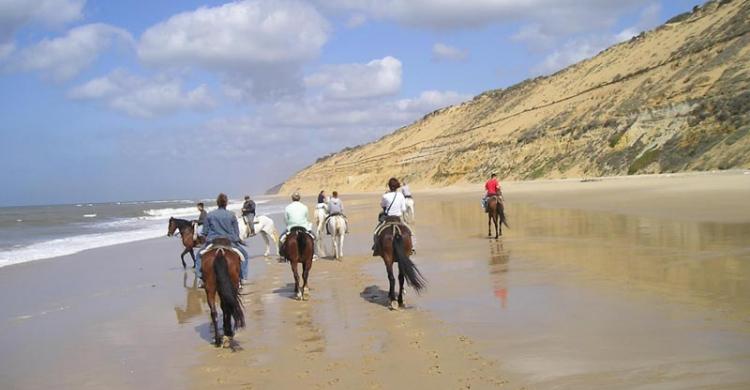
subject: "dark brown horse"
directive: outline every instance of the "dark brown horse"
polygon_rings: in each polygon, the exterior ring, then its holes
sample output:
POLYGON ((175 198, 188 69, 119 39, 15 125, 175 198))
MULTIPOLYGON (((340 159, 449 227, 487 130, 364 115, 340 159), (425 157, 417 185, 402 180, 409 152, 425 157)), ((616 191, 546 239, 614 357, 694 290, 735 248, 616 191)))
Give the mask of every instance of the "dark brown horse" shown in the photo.
POLYGON ((193 240, 194 232, 192 221, 170 217, 168 227, 168 236, 173 236, 177 230, 179 232, 185 249, 180 255, 183 268, 187 268, 184 259, 184 255, 189 253, 193 261, 193 268, 195 268, 195 257, 193 249, 200 246, 204 243, 202 236, 198 236, 197 240, 193 240))
POLYGON ((231 346, 234 334, 234 328, 241 328, 245 326, 245 319, 241 300, 239 294, 241 256, 234 251, 228 239, 216 239, 209 250, 202 255, 202 262, 201 269, 204 280, 204 288, 206 292, 208 305, 209 305, 215 344, 217 347, 223 344, 225 348, 231 346), (216 307, 215 300, 217 291, 219 295, 223 317, 223 339, 218 331, 216 307), (231 325, 234 318, 234 327, 231 325))
POLYGON ((491 237, 492 228, 492 224, 494 223, 495 229, 495 239, 502 235, 502 223, 508 228, 507 220, 504 211, 504 204, 502 200, 497 196, 492 196, 487 199, 488 225, 488 236, 491 237))
POLYGON ((406 225, 400 224, 393 224, 400 222, 399 218, 390 217, 385 221, 393 223, 381 230, 378 236, 379 248, 379 252, 384 261, 389 281, 389 298, 390 302, 389 306, 392 311, 404 307, 404 301, 403 297, 404 289, 404 280, 418 293, 426 287, 426 282, 421 273, 407 254, 412 253, 412 244, 411 233, 406 225), (399 286, 399 293, 397 299, 395 293, 395 279, 393 271, 393 263, 398 262, 399 276, 398 274, 399 286))
POLYGON ((293 227, 287 235, 284 243, 282 247, 282 252, 284 256, 290 263, 295 281, 295 297, 299 300, 309 300, 308 276, 313 263, 314 241, 304 228, 293 227), (303 270, 302 274, 303 284, 300 289, 300 283, 298 269, 298 263, 302 263, 303 270))

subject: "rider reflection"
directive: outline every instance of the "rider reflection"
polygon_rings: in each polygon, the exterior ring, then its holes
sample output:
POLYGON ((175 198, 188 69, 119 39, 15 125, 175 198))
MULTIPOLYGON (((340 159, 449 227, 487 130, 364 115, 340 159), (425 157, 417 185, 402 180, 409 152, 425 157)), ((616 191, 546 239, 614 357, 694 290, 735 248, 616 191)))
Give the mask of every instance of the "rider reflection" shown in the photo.
POLYGON ((509 268, 509 263, 510 257, 508 252, 504 249, 502 241, 489 242, 490 248, 490 262, 491 274, 495 275, 492 279, 494 294, 500 301, 502 310, 507 307, 508 297, 508 289, 505 285, 505 276, 509 268))

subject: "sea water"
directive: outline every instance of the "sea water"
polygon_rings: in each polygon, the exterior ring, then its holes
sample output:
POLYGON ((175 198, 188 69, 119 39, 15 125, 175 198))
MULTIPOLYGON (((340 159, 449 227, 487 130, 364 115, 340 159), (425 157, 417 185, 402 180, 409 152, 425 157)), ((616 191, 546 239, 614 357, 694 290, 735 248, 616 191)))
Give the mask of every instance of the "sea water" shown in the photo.
MULTIPOLYGON (((0 207, 0 267, 25 262, 71 254, 88 249, 159 237, 166 236, 169 217, 192 220, 197 218, 198 213, 195 200, 155 200, 105 203, 83 203, 67 205, 0 207)), ((275 203, 267 199, 256 200, 258 215, 268 215, 282 213, 284 205, 275 203)), ((238 215, 242 204, 240 200, 230 201, 229 209, 238 215)), ((212 204, 214 200, 203 200, 207 205, 212 204)), ((208 212, 216 207, 206 207, 208 212)))

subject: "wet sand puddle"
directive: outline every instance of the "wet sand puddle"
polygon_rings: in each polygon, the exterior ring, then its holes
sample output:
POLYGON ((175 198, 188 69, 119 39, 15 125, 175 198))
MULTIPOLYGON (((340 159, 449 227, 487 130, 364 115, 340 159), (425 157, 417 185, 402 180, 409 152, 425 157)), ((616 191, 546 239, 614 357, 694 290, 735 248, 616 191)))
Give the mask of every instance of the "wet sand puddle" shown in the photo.
MULTIPOLYGON (((474 200, 457 197, 441 200, 431 196, 418 201, 418 213, 423 222, 418 228, 420 244, 415 260, 431 283, 418 305, 481 344, 481 350, 502 362, 504 369, 520 376, 520 381, 544 388, 606 388, 750 386, 750 224, 732 224, 681 222, 567 209, 544 209, 521 203, 509 203, 508 212, 511 227, 500 240, 486 239, 487 221, 474 200)), ((373 276, 384 272, 372 263, 366 268, 373 276)))

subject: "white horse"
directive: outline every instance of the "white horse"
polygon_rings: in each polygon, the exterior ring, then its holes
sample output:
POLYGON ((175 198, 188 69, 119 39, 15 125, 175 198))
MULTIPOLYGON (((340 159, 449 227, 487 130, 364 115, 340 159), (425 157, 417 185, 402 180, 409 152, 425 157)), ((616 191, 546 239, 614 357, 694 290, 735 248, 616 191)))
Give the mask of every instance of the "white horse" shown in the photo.
POLYGON ((321 257, 325 257, 325 247, 323 241, 326 233, 325 228, 325 221, 328 215, 328 206, 324 203, 316 205, 314 219, 315 232, 316 240, 315 239, 316 253, 321 257))
POLYGON ((335 259, 341 259, 343 256, 343 251, 344 237, 346 233, 347 229, 347 223, 345 218, 341 215, 334 215, 328 219, 327 225, 328 231, 330 231, 332 236, 334 255, 335 259))
POLYGON ((409 197, 404 199, 406 204, 406 210, 404 213, 404 221, 408 224, 413 225, 415 220, 415 213, 414 202, 413 198, 409 197))
MULTIPOLYGON (((274 247, 278 252, 278 234, 276 230, 272 219, 266 216, 262 215, 260 216, 256 216, 253 221, 256 234, 261 236, 265 243, 266 248, 263 256, 269 256, 270 252, 270 243, 274 242, 274 247)), ((246 223, 244 218, 238 216, 238 223, 240 231, 240 238, 244 240, 250 236, 250 230, 246 223)))

